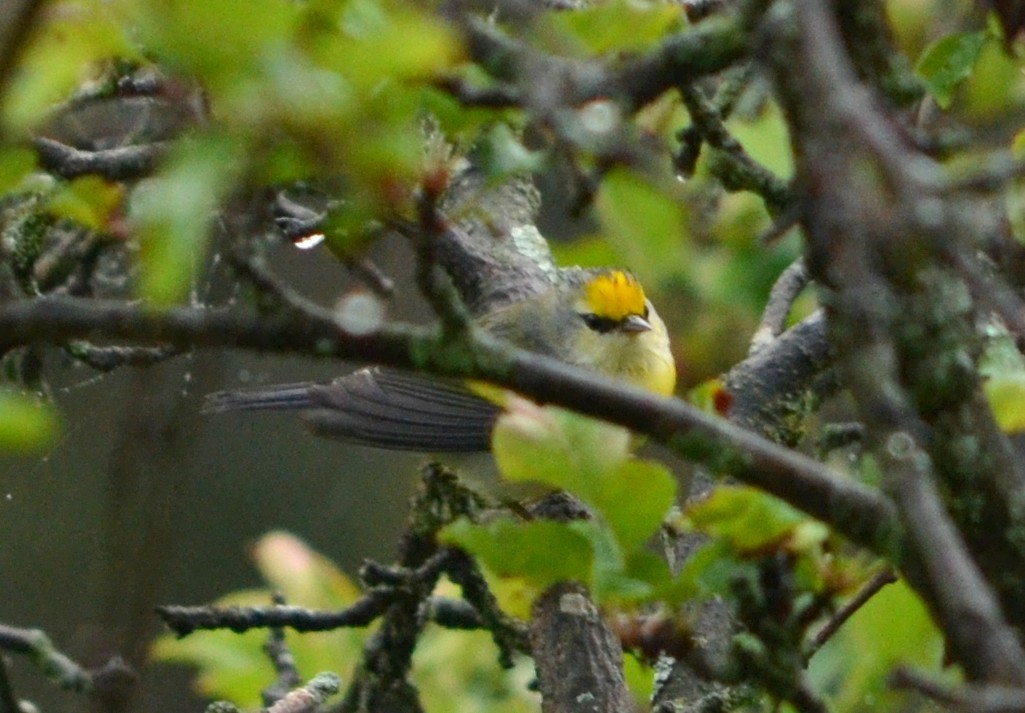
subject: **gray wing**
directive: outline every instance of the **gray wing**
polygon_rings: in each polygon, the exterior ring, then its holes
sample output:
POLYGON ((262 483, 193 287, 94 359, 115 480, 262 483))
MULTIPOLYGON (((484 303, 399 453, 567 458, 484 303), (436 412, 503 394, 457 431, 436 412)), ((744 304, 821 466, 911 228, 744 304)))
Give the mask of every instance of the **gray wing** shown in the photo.
POLYGON ((218 392, 208 396, 204 412, 219 412, 237 410, 299 410, 301 417, 316 435, 384 449, 431 452, 473 452, 489 450, 491 431, 500 409, 456 383, 428 378, 395 370, 374 367, 362 369, 329 382, 288 384, 263 388, 218 392))

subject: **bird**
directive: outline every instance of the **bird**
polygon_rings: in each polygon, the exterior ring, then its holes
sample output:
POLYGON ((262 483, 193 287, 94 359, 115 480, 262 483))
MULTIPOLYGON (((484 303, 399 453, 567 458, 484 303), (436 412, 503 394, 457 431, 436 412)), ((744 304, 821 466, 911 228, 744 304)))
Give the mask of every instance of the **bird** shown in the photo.
MULTIPOLYGON (((442 209, 452 224, 435 246, 434 255, 439 267, 448 273, 474 320, 481 330, 508 343, 667 396, 675 389, 676 369, 667 328, 647 297, 639 280, 628 270, 616 268, 557 267, 547 242, 533 224, 540 200, 530 180, 511 180, 496 186, 475 170, 464 170, 455 176, 442 209)), ((204 412, 295 410, 316 435, 376 448, 434 453, 463 453, 489 450, 491 430, 502 409, 464 382, 372 365, 326 382, 304 382, 222 391, 207 396, 204 412)))

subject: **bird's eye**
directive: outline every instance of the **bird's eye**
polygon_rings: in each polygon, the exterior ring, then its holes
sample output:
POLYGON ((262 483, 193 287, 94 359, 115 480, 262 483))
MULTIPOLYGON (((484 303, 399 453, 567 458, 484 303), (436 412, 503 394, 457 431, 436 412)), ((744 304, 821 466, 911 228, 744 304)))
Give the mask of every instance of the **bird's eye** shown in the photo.
POLYGON ((601 333, 606 333, 612 331, 618 325, 617 321, 607 317, 603 317, 593 313, 582 313, 580 315, 587 327, 594 331, 601 333))
POLYGON ((643 313, 643 317, 646 321, 649 317, 650 313, 650 309, 648 304, 645 304, 643 313))

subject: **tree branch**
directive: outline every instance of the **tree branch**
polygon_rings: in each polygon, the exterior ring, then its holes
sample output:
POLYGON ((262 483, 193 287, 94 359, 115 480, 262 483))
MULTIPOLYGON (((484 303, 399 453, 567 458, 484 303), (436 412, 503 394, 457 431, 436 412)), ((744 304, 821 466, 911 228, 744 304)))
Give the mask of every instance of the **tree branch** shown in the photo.
POLYGON ((0 351, 24 344, 43 342, 56 343, 75 338, 104 338, 181 347, 225 347, 367 361, 456 377, 472 377, 491 381, 544 403, 555 404, 647 434, 690 459, 763 489, 830 524, 853 540, 882 553, 892 553, 900 538, 892 504, 875 490, 838 475, 820 463, 710 415, 682 401, 660 397, 543 356, 515 349, 474 331, 469 345, 445 343, 434 330, 389 325, 372 334, 348 334, 335 321, 331 313, 319 308, 261 316, 230 311, 177 307, 160 312, 130 303, 49 297, 0 305, 0 351), (454 348, 462 357, 452 359, 454 348))
POLYGON ((99 175, 113 181, 132 180, 150 175, 171 146, 169 142, 161 142, 133 145, 103 150, 91 151, 80 150, 55 140, 39 136, 33 142, 43 168, 65 179, 70 179, 85 175, 99 175))

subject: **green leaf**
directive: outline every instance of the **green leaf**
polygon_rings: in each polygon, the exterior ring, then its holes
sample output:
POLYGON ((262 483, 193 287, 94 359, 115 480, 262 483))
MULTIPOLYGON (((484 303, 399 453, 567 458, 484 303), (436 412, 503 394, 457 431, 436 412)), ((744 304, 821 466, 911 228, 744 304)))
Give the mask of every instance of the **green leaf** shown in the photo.
POLYGON ((479 164, 488 177, 493 179, 518 173, 537 171, 541 168, 541 153, 528 150, 507 124, 499 123, 486 132, 479 146, 479 164))
POLYGON ((36 153, 28 148, 17 148, 5 147, 0 152, 0 193, 4 194, 16 188, 22 181, 36 167, 36 153))
POLYGON ((45 120, 58 102, 66 100, 73 91, 96 73, 97 67, 114 56, 127 61, 142 60, 140 53, 128 37, 123 25, 116 21, 110 3, 87 0, 67 0, 54 3, 52 9, 42 14, 43 21, 17 67, 11 74, 12 80, 1 109, 4 121, 13 133, 25 132, 45 120))
POLYGON ((312 549, 301 540, 288 532, 273 531, 263 536, 254 546, 251 553, 256 565, 265 581, 276 591, 281 592, 289 602, 303 602, 304 606, 325 609, 339 609, 349 606, 359 598, 361 593, 359 587, 327 558, 312 549))
POLYGON ((53 445, 60 432, 60 420, 57 411, 48 404, 28 395, 0 388, 0 452, 26 454, 44 451, 53 445))
POLYGON ((1000 428, 1007 433, 1019 433, 1025 430, 1025 373, 1017 375, 1010 375, 988 379, 984 384, 984 393, 1000 428))
POLYGON ((987 33, 982 31, 954 33, 937 40, 925 50, 915 70, 925 81, 927 87, 939 106, 945 109, 950 107, 955 87, 971 75, 987 38, 987 33))
POLYGON ((986 379, 983 385, 984 394, 1001 429, 1009 433, 1025 431, 1025 359, 1016 346, 1014 339, 1004 330, 990 328, 984 354, 980 364, 980 372, 986 379))
POLYGON ((538 406, 526 400, 513 398, 493 430, 492 447, 496 462, 504 477, 515 482, 534 481, 569 491, 582 500, 610 527, 622 551, 629 552, 644 545, 661 524, 663 518, 675 501, 676 483, 665 467, 657 463, 634 459, 629 454, 631 436, 625 429, 557 408, 538 406))
POLYGON ((602 226, 603 235, 616 247, 626 265, 646 283, 656 283, 686 262, 688 250, 687 234, 685 226, 685 212, 681 204, 667 190, 652 183, 635 172, 624 168, 616 168, 605 175, 594 200, 602 226))
POLYGON ((596 600, 603 604, 611 601, 631 602, 646 601, 658 599, 657 593, 664 591, 670 586, 672 579, 668 566, 664 558, 646 550, 635 550, 625 558, 617 558, 606 563, 600 556, 596 556, 594 578, 591 588, 596 600))
POLYGON ((428 12, 413 6, 384 8, 383 4, 370 0, 353 0, 346 4, 342 23, 343 35, 319 47, 316 56, 325 66, 341 73, 363 90, 377 92, 382 89, 381 83, 398 80, 429 79, 454 66, 466 54, 461 40, 452 28, 428 12))
POLYGON ((158 305, 167 305, 182 301, 187 296, 192 284, 195 270, 206 248, 210 223, 222 197, 231 188, 231 182, 237 173, 241 147, 226 137, 212 134, 183 143, 170 158, 159 175, 134 193, 130 209, 131 217, 138 223, 141 240, 141 269, 139 291, 142 297, 158 305))
POLYGON ((627 551, 642 547, 661 525, 663 519, 675 502, 676 492, 676 481, 662 464, 650 461, 630 459, 617 465, 613 471, 591 482, 581 495, 587 503, 597 509, 614 532, 619 543, 627 551))
POLYGON ((445 543, 459 546, 480 559, 488 569, 500 576, 513 576, 526 578, 538 587, 544 587, 559 581, 572 580, 590 583, 594 557, 591 544, 579 521, 567 523, 548 521, 519 522, 508 519, 497 520, 486 524, 474 524, 462 518, 441 531, 440 538, 445 543))
POLYGON ((46 206, 47 211, 55 216, 67 218, 81 225, 100 231, 107 229, 109 221, 121 207, 125 192, 121 185, 109 182, 97 176, 86 176, 77 178, 62 186, 47 199, 46 206))
POLYGON ((629 457, 630 433, 625 429, 554 407, 542 407, 523 399, 512 397, 505 412, 499 419, 492 434, 492 451, 503 477, 514 482, 533 481, 568 490, 586 499, 595 480, 615 468, 629 457))
POLYGON ((715 536, 725 538, 733 547, 742 552, 758 550, 777 543, 782 539, 792 535, 800 525, 808 521, 808 517, 782 501, 752 488, 736 486, 724 486, 716 489, 710 497, 687 508, 687 516, 699 530, 715 536))
POLYGON ((682 27, 685 23, 683 9, 680 5, 640 0, 614 0, 584 7, 572 12, 552 13, 546 17, 556 30, 580 43, 582 54, 641 50, 651 46, 669 32, 682 27))
POLYGON ((706 597, 716 596, 729 591, 730 583, 738 577, 745 576, 753 570, 755 565, 751 562, 740 559, 735 549, 724 539, 714 539, 701 546, 688 558, 678 580, 672 584, 671 592, 675 594, 668 599, 678 601, 700 595, 706 597))
POLYGON ((159 0, 141 0, 120 3, 124 23, 130 25, 147 50, 159 56, 162 64, 183 74, 196 77, 216 95, 242 83, 259 72, 263 61, 284 45, 299 17, 302 4, 270 0, 218 0, 214 2, 163 2, 159 0))

